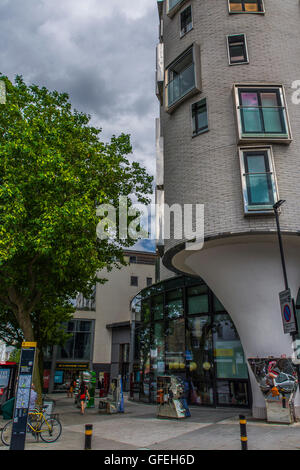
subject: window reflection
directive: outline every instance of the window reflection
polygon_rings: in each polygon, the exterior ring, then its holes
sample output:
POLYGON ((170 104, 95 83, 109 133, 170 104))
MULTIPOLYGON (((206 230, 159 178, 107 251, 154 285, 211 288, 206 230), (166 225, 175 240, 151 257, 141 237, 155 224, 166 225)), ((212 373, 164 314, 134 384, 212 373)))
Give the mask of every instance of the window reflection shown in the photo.
POLYGON ((180 277, 173 280, 174 285, 168 285, 173 290, 166 290, 167 283, 161 283, 163 287, 152 291, 152 297, 144 295, 142 291, 138 301, 133 302, 133 315, 139 310, 141 314, 141 322, 136 322, 135 339, 135 354, 133 395, 139 399, 146 402, 156 402, 157 378, 161 375, 174 375, 182 377, 189 385, 188 399, 191 404, 202 405, 230 405, 245 406, 249 405, 248 388, 248 371, 242 347, 236 330, 224 307, 204 283, 196 284, 195 279, 180 277), (183 311, 186 304, 187 312, 183 311), (176 282, 179 287, 175 288, 176 282))
POLYGON ((171 319, 173 318, 177 318, 183 315, 183 305, 182 292, 182 288, 177 290, 166 293, 166 309, 167 317, 171 319))
POLYGON ((243 378, 247 379, 248 375, 247 367, 242 346, 239 339, 237 332, 232 322, 227 314, 219 314, 214 316, 214 352, 216 368, 216 374, 217 378, 243 378))

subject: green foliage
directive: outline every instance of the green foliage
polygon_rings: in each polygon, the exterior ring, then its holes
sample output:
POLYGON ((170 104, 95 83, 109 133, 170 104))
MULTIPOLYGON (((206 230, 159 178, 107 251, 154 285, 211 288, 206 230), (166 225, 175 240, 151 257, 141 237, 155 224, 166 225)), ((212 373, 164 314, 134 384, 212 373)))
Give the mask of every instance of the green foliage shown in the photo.
POLYGON ((7 359, 11 362, 19 363, 20 362, 21 350, 22 349, 14 349, 9 356, 9 359, 7 359))
POLYGON ((21 77, 17 76, 14 83, 0 75, 0 80, 5 80, 7 95, 6 105, 0 103, 0 328, 3 334, 14 336, 18 345, 23 337, 27 340, 38 338, 40 346, 63 341, 63 333, 58 325, 70 317, 72 309, 67 300, 75 297, 78 291, 88 296, 97 279, 97 274, 101 269, 124 263, 122 250, 134 244, 135 240, 99 240, 96 236, 96 229, 99 219, 96 215, 96 206, 107 202, 117 207, 119 196, 134 197, 141 203, 149 202, 148 196, 152 189, 152 179, 138 163, 131 163, 128 158, 132 151, 129 135, 112 136, 110 142, 104 143, 99 140, 101 130, 90 125, 90 116, 72 109, 67 93, 52 92, 34 85, 27 86, 21 77))

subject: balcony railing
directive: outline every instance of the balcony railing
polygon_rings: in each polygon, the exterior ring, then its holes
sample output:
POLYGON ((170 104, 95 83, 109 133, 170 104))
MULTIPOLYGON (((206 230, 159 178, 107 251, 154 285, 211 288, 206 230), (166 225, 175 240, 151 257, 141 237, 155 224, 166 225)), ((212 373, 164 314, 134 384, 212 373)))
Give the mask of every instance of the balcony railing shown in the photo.
POLYGON ((179 100, 195 87, 195 74, 194 65, 193 63, 182 70, 180 74, 176 75, 173 80, 172 80, 167 84, 168 102, 168 107, 172 106, 175 103, 179 100))
POLYGON ((242 131, 242 135, 270 135, 282 137, 288 137, 286 110, 283 106, 272 107, 248 106, 238 106, 242 131))

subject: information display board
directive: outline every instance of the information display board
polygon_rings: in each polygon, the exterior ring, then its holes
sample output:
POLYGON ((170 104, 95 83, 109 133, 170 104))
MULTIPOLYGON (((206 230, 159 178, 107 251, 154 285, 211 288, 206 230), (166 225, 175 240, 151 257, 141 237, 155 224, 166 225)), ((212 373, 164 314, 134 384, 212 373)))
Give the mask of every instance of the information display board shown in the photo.
POLYGON ((21 355, 19 369, 17 389, 13 417, 13 423, 10 450, 24 450, 25 445, 26 431, 29 407, 31 388, 36 348, 36 343, 30 343, 24 342, 22 345, 21 355))

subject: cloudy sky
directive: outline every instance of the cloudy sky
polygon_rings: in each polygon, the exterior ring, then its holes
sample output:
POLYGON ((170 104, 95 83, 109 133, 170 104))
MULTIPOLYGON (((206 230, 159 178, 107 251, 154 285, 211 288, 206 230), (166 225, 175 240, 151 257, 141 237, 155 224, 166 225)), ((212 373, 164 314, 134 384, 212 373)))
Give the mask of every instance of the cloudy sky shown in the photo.
POLYGON ((33 83, 69 93, 73 106, 79 110, 92 114, 93 124, 103 128, 102 140, 107 141, 111 135, 123 132, 131 134, 134 151, 133 158, 143 164, 151 175, 155 173, 155 118, 158 114, 158 102, 155 96, 155 48, 158 32, 158 20, 156 0, 0 0, 0 72, 13 79, 16 74, 21 74, 27 83, 33 83))

